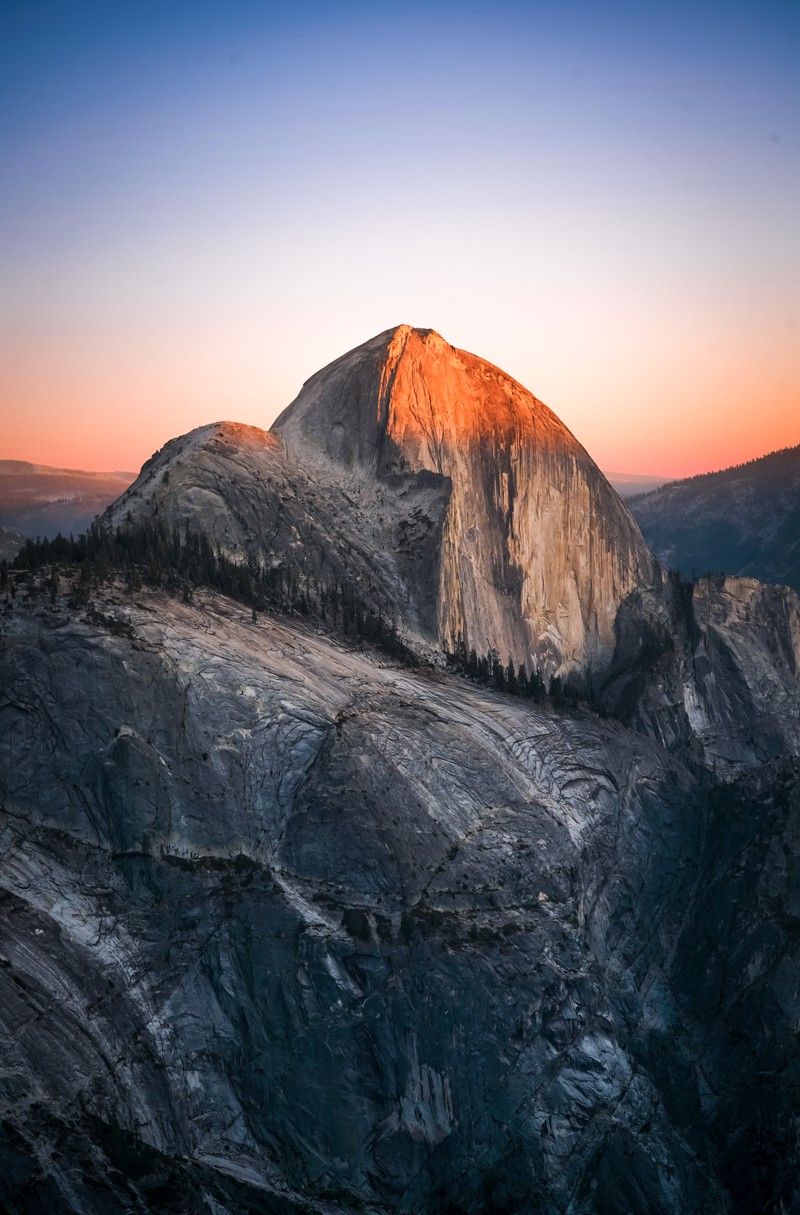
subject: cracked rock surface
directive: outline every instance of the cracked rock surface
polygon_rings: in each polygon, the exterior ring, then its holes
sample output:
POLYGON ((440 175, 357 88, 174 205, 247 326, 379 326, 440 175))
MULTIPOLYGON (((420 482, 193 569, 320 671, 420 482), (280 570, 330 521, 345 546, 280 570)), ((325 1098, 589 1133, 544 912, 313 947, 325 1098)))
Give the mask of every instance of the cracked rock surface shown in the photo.
POLYGON ((589 712, 522 703, 436 672, 402 670, 290 620, 250 620, 241 607, 208 592, 189 607, 150 591, 128 598, 112 588, 97 594, 91 615, 20 602, 3 617, 0 657, 0 745, 3 775, 0 847, 0 1203, 11 1212, 277 1212, 582 1215, 789 1212, 800 1205, 797 1159, 800 798, 796 768, 785 753, 722 785, 643 734, 589 712))

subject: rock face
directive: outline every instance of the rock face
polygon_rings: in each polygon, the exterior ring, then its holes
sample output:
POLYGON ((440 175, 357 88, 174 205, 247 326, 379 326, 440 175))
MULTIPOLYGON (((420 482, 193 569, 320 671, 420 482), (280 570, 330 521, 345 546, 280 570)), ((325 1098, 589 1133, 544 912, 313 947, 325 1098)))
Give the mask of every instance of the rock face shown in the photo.
POLYGON ((630 515, 586 452, 551 411, 501 370, 448 344, 436 333, 403 325, 371 340, 314 375, 275 424, 271 436, 223 423, 167 445, 114 510, 114 522, 155 504, 169 521, 195 521, 231 550, 266 563, 294 562, 300 577, 347 576, 364 584, 400 619, 405 629, 435 646, 453 648, 458 638, 481 655, 494 646, 504 663, 508 656, 544 672, 602 670, 611 656, 618 605, 633 588, 654 581, 654 561, 630 515))
POLYGON ((651 547, 665 566, 678 568, 684 575, 725 572, 789 586, 800 592, 800 445, 780 451, 739 466, 669 484, 631 500, 629 506, 651 547))
POLYGON ((621 609, 616 623, 617 648, 600 696, 607 709, 674 752, 693 758, 716 774, 730 777, 778 756, 800 756, 800 598, 790 588, 765 585, 750 579, 720 576, 687 583, 672 575, 663 575, 659 585, 633 592, 621 609))
POLYGON ((459 635, 480 653, 493 644, 502 654, 520 655, 547 669, 590 665, 596 654, 606 655, 612 641, 614 620, 620 600, 636 585, 652 580, 653 561, 629 515, 589 456, 551 411, 501 370, 446 343, 437 333, 403 325, 370 341, 315 375, 275 424, 291 452, 320 454, 333 470, 355 470, 360 478, 385 482, 433 475, 441 479, 447 499, 438 548, 436 635, 440 643, 451 644, 459 635))
POLYGON ((41 601, 16 605, 4 618, 0 656, 0 745, 3 749, 0 1001, 2 1044, 0 1205, 10 1212, 263 1212, 602 1215, 624 1211, 717 1215, 798 1209, 800 1181, 795 1144, 800 1058, 797 1039, 800 810, 796 769, 763 768, 735 786, 710 787, 646 737, 584 711, 566 715, 482 691, 452 677, 401 671, 302 626, 263 619, 254 626, 239 605, 199 591, 192 608, 145 591, 131 604, 120 584, 96 595, 85 618, 41 601))
POLYGON ((270 433, 226 422, 167 443, 104 519, 143 541, 121 561, 13 575, 0 624, 0 1209, 14 1215, 114 1215, 121 1211, 206 1215, 743 1215, 800 1211, 800 991, 800 603, 791 590, 723 577, 689 584, 658 569, 626 511, 582 449, 548 410, 497 369, 450 347, 436 334, 401 326, 365 344, 314 376, 270 433), (326 595, 344 588, 399 618, 418 658, 461 639, 481 651, 492 645, 547 671, 581 671, 600 712, 549 697, 541 704, 482 689, 431 664, 405 669, 336 633, 321 610, 326 595), (236 575, 287 577, 289 615, 260 614, 209 589, 215 548, 236 562, 236 575), (176 558, 151 576, 179 592, 179 553, 202 553, 206 572, 172 598, 148 583, 148 535, 176 558), (191 549, 187 527, 212 541, 191 549))
POLYGON ((25 542, 25 538, 22 534, 11 529, 0 527, 0 560, 5 560, 11 562, 25 542))

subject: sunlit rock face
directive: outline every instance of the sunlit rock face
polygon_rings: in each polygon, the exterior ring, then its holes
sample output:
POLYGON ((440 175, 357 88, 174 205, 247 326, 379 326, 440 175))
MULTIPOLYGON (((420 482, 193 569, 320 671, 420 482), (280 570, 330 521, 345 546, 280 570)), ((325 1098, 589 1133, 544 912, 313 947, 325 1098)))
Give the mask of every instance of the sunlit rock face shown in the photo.
POLYGON ((459 636, 480 654, 494 645, 504 662, 508 654, 549 671, 589 666, 608 657, 618 604, 634 586, 652 581, 654 562, 632 519, 592 460, 557 417, 518 383, 495 366, 451 346, 435 332, 403 325, 369 341, 313 376, 273 427, 299 462, 321 457, 333 476, 405 491, 416 481, 440 480, 443 507, 429 574, 436 587, 435 617, 424 622, 440 644, 451 645, 459 636))
POLYGON ((266 564, 287 563, 312 590, 329 578, 346 578, 397 618, 406 632, 433 647, 452 647, 458 639, 482 656, 493 646, 504 664, 511 657, 543 672, 603 670, 613 647, 613 624, 620 603, 633 587, 652 583, 655 562, 625 507, 586 452, 549 409, 498 368, 448 345, 437 333, 402 326, 379 335, 314 375, 268 433, 228 422, 208 426, 172 442, 153 458, 108 516, 117 524, 131 514, 197 526, 233 556, 266 564))

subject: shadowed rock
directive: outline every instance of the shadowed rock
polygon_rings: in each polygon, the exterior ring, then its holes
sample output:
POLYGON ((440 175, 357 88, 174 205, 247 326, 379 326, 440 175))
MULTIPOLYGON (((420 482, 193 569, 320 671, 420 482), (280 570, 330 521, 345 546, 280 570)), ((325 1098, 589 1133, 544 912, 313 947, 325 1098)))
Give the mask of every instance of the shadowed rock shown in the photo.
POLYGON ((796 774, 779 770, 717 793, 643 736, 586 712, 566 715, 482 691, 451 677, 401 671, 295 624, 251 620, 239 605, 200 592, 193 608, 144 591, 127 605, 113 586, 98 596, 92 621, 43 604, 18 605, 4 623, 0 653, 0 747, 3 751, 0 1024, 3 1057, 0 1201, 8 1211, 174 1211, 384 1213, 599 1215, 618 1210, 744 1215, 768 1199, 792 1209, 799 1187, 786 1124, 797 1097, 796 1015, 798 802, 796 774))

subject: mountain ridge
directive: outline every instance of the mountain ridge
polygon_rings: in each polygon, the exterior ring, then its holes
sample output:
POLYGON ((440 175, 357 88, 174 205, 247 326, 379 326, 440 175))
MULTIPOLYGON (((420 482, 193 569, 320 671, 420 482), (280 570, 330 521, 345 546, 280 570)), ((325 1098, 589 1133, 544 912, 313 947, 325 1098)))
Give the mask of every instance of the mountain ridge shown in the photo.
POLYGON ((64 534, 81 532, 135 480, 135 474, 122 472, 88 472, 80 470, 56 468, 26 461, 0 460, 0 524, 27 537, 45 536, 52 538, 60 531, 64 534))
POLYGON ((800 446, 793 446, 726 469, 669 483, 650 493, 626 500, 650 546, 664 565, 677 567, 685 576, 693 572, 730 573, 788 585, 800 591, 800 446))

